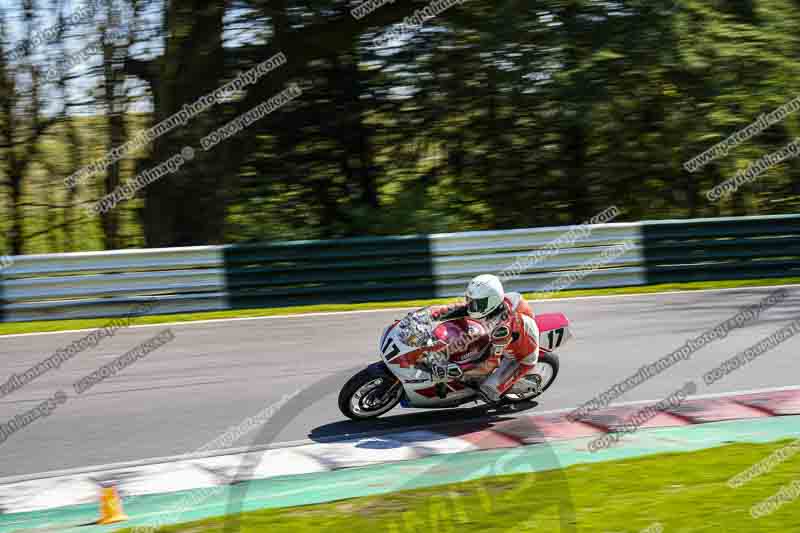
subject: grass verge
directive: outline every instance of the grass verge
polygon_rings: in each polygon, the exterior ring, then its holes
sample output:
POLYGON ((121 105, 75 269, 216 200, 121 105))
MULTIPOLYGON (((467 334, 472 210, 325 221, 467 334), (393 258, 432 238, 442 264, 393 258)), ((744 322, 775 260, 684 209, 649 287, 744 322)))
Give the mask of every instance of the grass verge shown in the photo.
MULTIPOLYGON (((787 501, 774 512, 757 520, 751 517, 750 508, 799 479, 800 456, 792 457, 765 474, 738 488, 728 487, 727 480, 747 469, 790 441, 766 444, 736 444, 696 452, 659 455, 627 460, 576 465, 564 470, 575 512, 574 523, 577 532, 635 533, 642 532, 779 532, 800 531, 800 501, 787 501)), ((426 531, 467 533, 488 532, 560 532, 557 503, 564 493, 563 475, 551 471, 534 474, 503 476, 431 488, 301 507, 267 510, 243 513, 239 532, 299 533, 378 532, 393 533, 426 531)), ((208 533, 222 531, 224 517, 159 528, 158 533, 208 533)))
MULTIPOLYGON (((457 301, 461 298, 448 298, 444 299, 344 304, 326 304, 290 307, 232 310, 147 316, 136 318, 132 323, 137 325, 156 324, 230 318, 241 318, 294 315, 316 312, 331 312, 421 307, 427 305, 448 303, 457 301)), ((677 283, 630 287, 578 290, 567 290, 554 293, 526 293, 526 298, 530 301, 590 296, 637 294, 648 294, 672 291, 684 291, 800 284, 800 277, 788 278, 677 283)), ((101 328, 109 321, 106 317, 96 319, 85 319, 7 323, 0 324, 0 335, 101 328)))

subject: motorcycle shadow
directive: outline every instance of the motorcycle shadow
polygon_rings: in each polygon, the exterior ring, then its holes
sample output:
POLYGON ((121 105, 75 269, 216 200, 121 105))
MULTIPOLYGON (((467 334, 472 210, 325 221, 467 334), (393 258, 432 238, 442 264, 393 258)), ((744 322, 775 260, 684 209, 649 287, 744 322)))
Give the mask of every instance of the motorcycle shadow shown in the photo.
POLYGON ((405 413, 394 415, 389 414, 377 419, 361 421, 345 420, 322 425, 311 430, 308 436, 311 440, 321 443, 340 441, 344 439, 363 439, 381 437, 387 437, 378 441, 368 441, 360 443, 359 447, 387 448, 405 446, 401 433, 413 432, 413 439, 417 442, 460 436, 489 429, 500 423, 512 420, 522 413, 539 406, 538 402, 532 400, 504 406, 492 407, 485 405, 447 409, 426 410, 422 409, 408 409, 405 413))

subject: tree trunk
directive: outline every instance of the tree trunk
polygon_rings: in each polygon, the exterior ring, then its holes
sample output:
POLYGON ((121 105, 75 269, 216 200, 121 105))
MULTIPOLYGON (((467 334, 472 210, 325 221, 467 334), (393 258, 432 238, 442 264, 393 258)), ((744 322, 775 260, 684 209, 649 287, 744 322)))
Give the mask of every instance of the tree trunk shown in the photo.
POLYGON ((568 199, 573 223, 580 224, 592 216, 592 202, 587 181, 588 124, 590 112, 583 100, 586 80, 578 72, 582 59, 579 43, 582 37, 579 16, 579 6, 577 2, 570 2, 563 14, 566 53, 564 69, 570 73, 562 110, 562 150, 568 199))
MULTIPOLYGON (((145 188, 146 203, 142 219, 147 246, 151 247, 214 244, 222 243, 228 194, 224 177, 235 173, 238 165, 225 159, 223 145, 205 153, 199 148, 199 140, 215 127, 220 104, 154 141, 152 157, 145 160, 138 170, 142 171, 160 164, 177 154, 187 145, 195 150, 195 159, 186 163, 175 173, 166 175, 145 188)), ((204 0, 171 0, 165 13, 168 38, 164 54, 160 61, 157 79, 153 89, 157 96, 154 125, 180 110, 185 103, 191 103, 220 86, 223 78, 223 55, 222 40, 224 3, 204 0)))
MULTIPOLYGON (((118 50, 115 44, 109 40, 109 26, 115 26, 116 22, 112 7, 109 2, 109 24, 104 28, 103 37, 103 71, 104 75, 103 92, 103 98, 108 119, 107 142, 107 151, 125 143, 125 113, 124 76, 119 68, 124 62, 124 57, 120 59, 119 54, 127 54, 127 50, 118 50)), ((121 247, 119 235, 119 210, 113 209, 101 214, 101 220, 105 248, 111 250, 117 249, 121 247)), ((109 194, 117 188, 120 183, 120 163, 116 162, 107 168, 104 181, 105 194, 109 194)))

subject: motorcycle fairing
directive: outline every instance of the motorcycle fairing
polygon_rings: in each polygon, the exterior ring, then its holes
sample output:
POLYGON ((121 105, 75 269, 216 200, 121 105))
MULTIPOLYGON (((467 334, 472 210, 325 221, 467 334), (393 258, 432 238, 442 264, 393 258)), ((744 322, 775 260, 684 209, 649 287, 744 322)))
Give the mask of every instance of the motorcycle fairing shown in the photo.
MULTIPOLYGON (((402 405, 412 407, 445 407, 449 405, 459 405, 467 399, 476 395, 475 391, 466 387, 459 379, 450 379, 445 383, 448 393, 445 399, 438 398, 435 384, 430 373, 414 366, 421 357, 432 352, 444 352, 443 357, 449 351, 447 342, 437 338, 431 340, 430 345, 419 347, 406 345, 403 341, 402 335, 398 334, 397 321, 385 329, 379 346, 381 357, 389 369, 403 384, 406 398, 402 405)), ((452 343, 456 337, 449 337, 452 343)), ((452 334, 456 333, 446 328, 452 334)))

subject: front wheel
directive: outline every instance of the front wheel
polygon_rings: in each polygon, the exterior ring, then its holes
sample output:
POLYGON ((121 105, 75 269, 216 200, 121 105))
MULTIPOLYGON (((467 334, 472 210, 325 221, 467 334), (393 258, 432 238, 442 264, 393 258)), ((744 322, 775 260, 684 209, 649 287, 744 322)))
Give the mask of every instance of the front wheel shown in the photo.
POLYGON ((531 400, 539 396, 549 388, 556 379, 559 369, 559 359, 556 353, 546 353, 540 356, 534 372, 527 374, 520 379, 504 397, 512 402, 519 402, 531 400))
POLYGON ((401 382, 386 367, 384 363, 376 363, 358 373, 349 379, 340 392, 338 400, 340 411, 349 418, 355 420, 364 420, 378 417, 395 407, 402 397, 403 389, 401 382))

